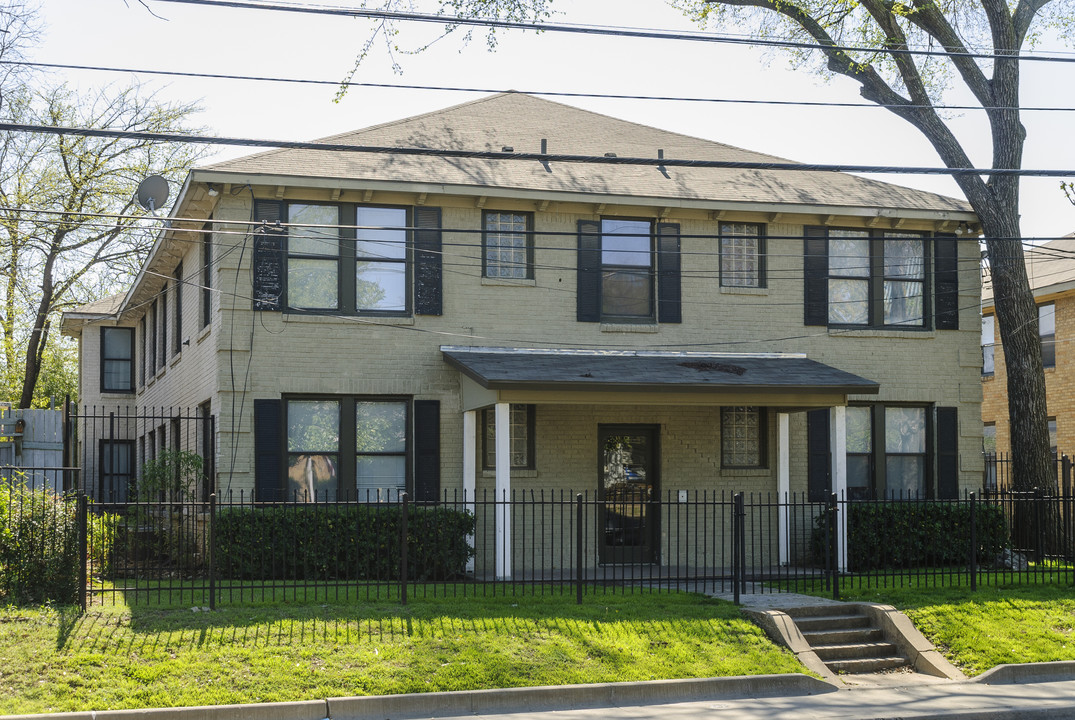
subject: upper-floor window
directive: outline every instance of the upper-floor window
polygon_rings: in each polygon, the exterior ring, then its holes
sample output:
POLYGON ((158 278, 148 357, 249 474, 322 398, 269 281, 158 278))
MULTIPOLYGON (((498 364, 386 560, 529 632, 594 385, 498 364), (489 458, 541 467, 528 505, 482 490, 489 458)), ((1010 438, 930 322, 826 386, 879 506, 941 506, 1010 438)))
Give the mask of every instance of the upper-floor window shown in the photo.
MULTIPOLYGON (((511 404, 509 412, 509 444, 512 469, 534 469, 534 440, 535 405, 511 404)), ((482 414, 483 437, 482 462, 483 469, 495 470, 496 460, 496 444, 495 411, 485 409, 482 414)))
POLYGON ((139 366, 139 387, 145 386, 146 376, 147 354, 146 350, 148 341, 147 336, 147 313, 142 316, 139 323, 140 343, 141 352, 139 366))
POLYGON ((212 281, 213 247, 212 223, 205 226, 202 236, 201 311, 201 327, 209 326, 211 319, 212 281))
POLYGON ((177 355, 181 352, 183 339, 182 336, 182 319, 183 279, 183 266, 181 262, 177 266, 174 276, 175 295, 174 300, 173 335, 173 345, 172 354, 177 355))
POLYGON ((484 211, 482 229, 483 257, 483 276, 491 278, 525 279, 533 277, 533 255, 532 214, 522 212, 484 211))
MULTIPOLYGON (((930 239, 916 233, 824 228, 807 228, 805 269, 806 323, 845 327, 927 328, 931 323, 930 268, 929 255, 930 239)), ((957 274, 950 271, 954 256, 949 242, 938 249, 938 258, 944 259, 944 272, 937 271, 936 296, 945 300, 944 307, 938 310, 938 327, 951 330, 958 327, 958 308, 949 307, 952 298, 957 297, 957 274)))
POLYGON ((1055 303, 1047 303, 1038 306, 1039 337, 1041 344, 1042 363, 1045 368, 1056 367, 1056 342, 1055 303))
POLYGON ((744 223, 723 223, 720 227, 720 284, 724 287, 743 287, 758 288, 765 287, 765 241, 761 225, 744 223))
POLYGON ((158 316, 159 330, 159 337, 157 343, 157 348, 159 352, 158 364, 158 368, 162 370, 167 366, 168 350, 169 345, 167 329, 168 325, 168 290, 166 285, 161 291, 159 299, 159 312, 158 316))
POLYGON ((995 339, 995 316, 990 315, 982 317, 982 327, 981 342, 983 357, 983 361, 982 374, 988 376, 994 375, 994 361, 995 339))
POLYGON ((383 314, 406 314, 409 310, 408 211, 404 208, 327 205, 291 203, 287 206, 287 217, 290 224, 287 253, 287 305, 294 309, 383 314), (341 224, 348 226, 345 232, 341 230, 341 224))
POLYGON ((150 380, 155 376, 157 368, 157 342, 158 324, 157 320, 158 314, 158 302, 155 298, 151 303, 149 311, 148 344, 147 350, 148 366, 148 376, 150 380))
POLYGON ((104 327, 101 334, 102 362, 101 387, 102 392, 119 392, 128 393, 134 390, 134 328, 104 327))
POLYGON ((627 321, 652 320, 655 314, 654 299, 654 260, 652 224, 648 221, 617 219, 603 219, 601 225, 601 318, 607 321, 627 321))

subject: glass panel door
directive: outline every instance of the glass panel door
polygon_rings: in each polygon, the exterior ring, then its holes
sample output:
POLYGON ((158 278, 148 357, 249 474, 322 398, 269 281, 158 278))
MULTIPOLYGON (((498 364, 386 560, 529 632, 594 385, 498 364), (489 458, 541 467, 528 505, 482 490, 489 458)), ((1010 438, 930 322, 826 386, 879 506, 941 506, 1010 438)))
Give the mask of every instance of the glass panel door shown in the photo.
POLYGON ((600 561, 605 564, 628 563, 657 563, 658 511, 657 428, 649 425, 599 426, 598 542, 600 561))

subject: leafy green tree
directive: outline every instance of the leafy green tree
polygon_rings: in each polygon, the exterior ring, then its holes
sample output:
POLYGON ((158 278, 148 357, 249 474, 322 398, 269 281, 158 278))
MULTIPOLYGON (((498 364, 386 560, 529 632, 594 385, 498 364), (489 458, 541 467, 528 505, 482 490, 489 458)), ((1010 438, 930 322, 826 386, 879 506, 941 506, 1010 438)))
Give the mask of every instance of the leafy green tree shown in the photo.
MULTIPOLYGON (((920 130, 949 169, 975 168, 959 137, 935 105, 954 81, 960 82, 984 109, 992 137, 992 162, 978 174, 952 173, 955 180, 981 221, 992 278, 996 310, 1007 363, 1013 470, 1016 487, 1047 487, 1052 481, 1044 382, 1035 303, 1026 275, 1019 222, 1019 176, 988 171, 1021 169, 1026 131, 1020 120, 1020 53, 1044 30, 1061 27, 1067 37, 1075 23, 1073 0, 857 0, 672 0, 671 4, 704 26, 767 39, 783 38, 820 47, 787 50, 801 67, 826 75, 842 75, 858 83, 862 97, 883 106, 920 130), (925 48, 939 54, 924 55, 907 52, 925 48)), ((439 0, 440 11, 447 16, 504 20, 537 20, 548 16, 555 0, 439 0)), ((376 29, 359 52, 357 63, 370 52, 379 37, 395 52, 396 29, 387 19, 376 29)), ((376 6, 388 10, 409 11, 409 0, 382 0, 376 6)), ((496 35, 490 30, 486 44, 495 48, 496 35)), ((445 34, 460 29, 448 19, 445 34)))
MULTIPOLYGON (((113 293, 127 285, 151 247, 158 224, 143 219, 147 214, 134 200, 139 181, 156 173, 178 183, 200 152, 191 146, 134 139, 102 138, 7 131, 0 134, 0 249, 4 274, 0 286, 0 354, 8 386, 15 377, 22 379, 15 395, 20 407, 31 406, 44 369, 55 365, 61 355, 49 357, 52 332, 60 312, 113 293)), ((133 87, 80 94, 64 86, 48 87, 26 84, 6 93, 0 115, 9 123, 153 132, 191 132, 188 122, 197 108, 187 104, 163 103, 133 87)))

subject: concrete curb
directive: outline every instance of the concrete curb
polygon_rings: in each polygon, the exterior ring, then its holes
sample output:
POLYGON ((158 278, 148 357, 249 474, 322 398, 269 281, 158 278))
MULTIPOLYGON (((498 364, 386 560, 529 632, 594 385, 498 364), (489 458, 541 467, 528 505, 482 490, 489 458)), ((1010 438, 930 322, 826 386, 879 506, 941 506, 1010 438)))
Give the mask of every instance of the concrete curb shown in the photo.
POLYGON ((1075 661, 1056 661, 1039 663, 997 665, 971 681, 989 685, 1036 683, 1058 682, 1075 680, 1075 661))
POLYGON ((545 686, 484 690, 338 698, 297 702, 217 706, 95 711, 32 715, 4 715, 1 720, 369 720, 542 711, 665 704, 716 699, 804 696, 838 691, 834 685, 802 674, 769 675, 558 686, 545 686))

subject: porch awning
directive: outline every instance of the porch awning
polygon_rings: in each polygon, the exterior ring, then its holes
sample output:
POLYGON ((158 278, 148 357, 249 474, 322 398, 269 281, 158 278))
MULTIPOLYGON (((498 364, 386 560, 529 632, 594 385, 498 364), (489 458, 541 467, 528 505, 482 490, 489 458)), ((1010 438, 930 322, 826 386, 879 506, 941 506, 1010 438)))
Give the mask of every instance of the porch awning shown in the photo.
POLYGON ((611 351, 441 346, 444 360, 484 389, 493 391, 630 392, 749 394, 816 395, 877 394, 879 383, 810 359, 804 355, 775 353, 749 354, 637 351, 611 351))

